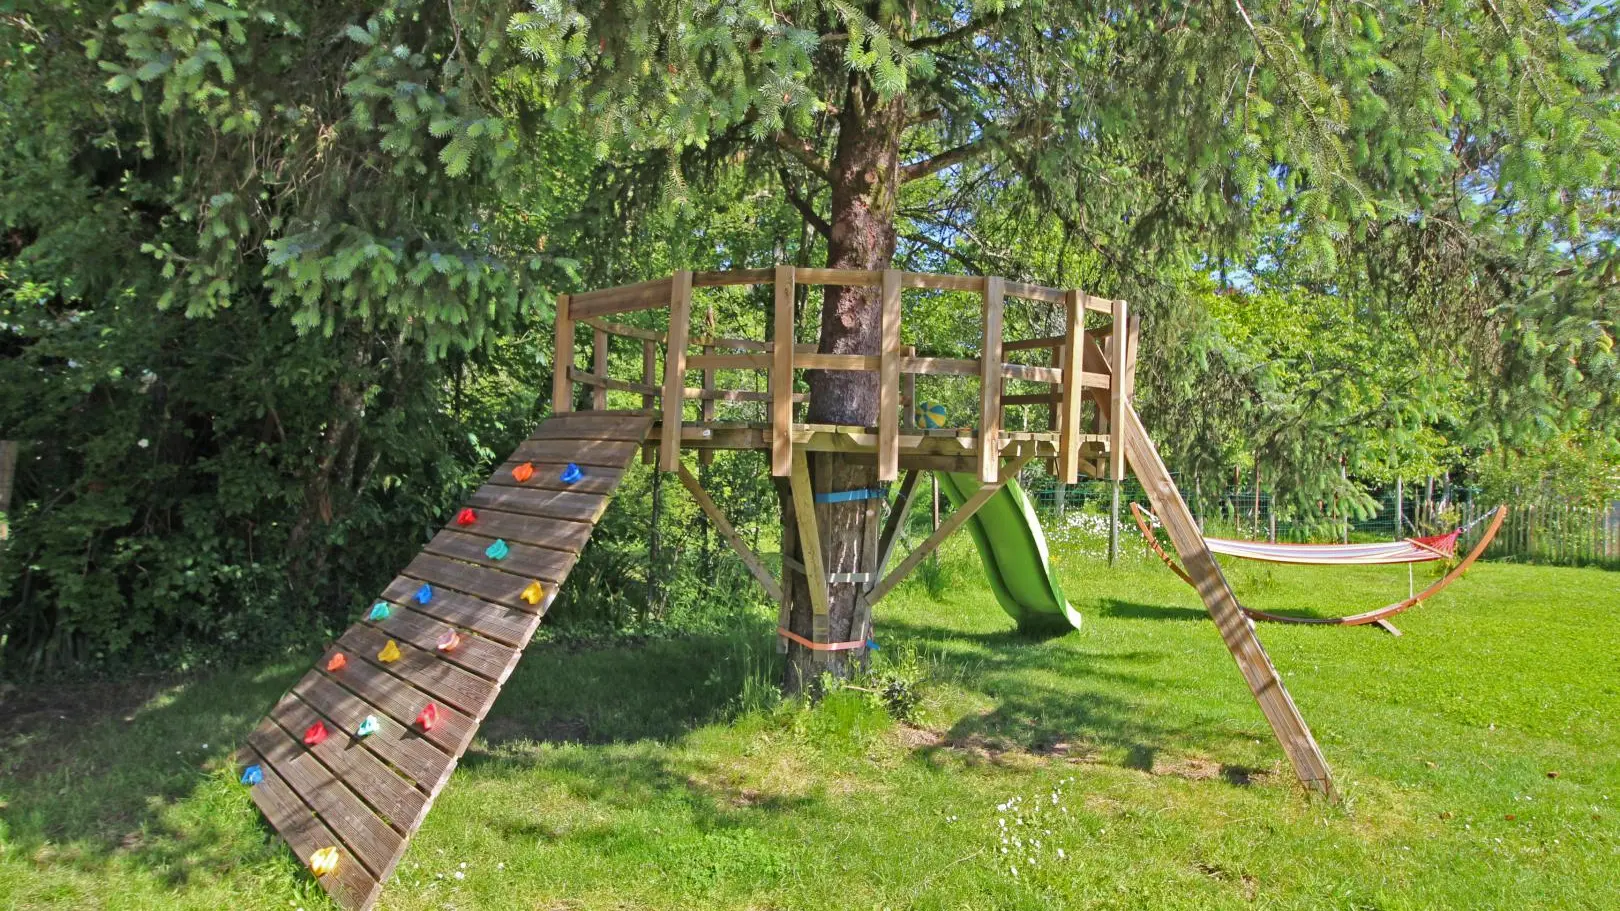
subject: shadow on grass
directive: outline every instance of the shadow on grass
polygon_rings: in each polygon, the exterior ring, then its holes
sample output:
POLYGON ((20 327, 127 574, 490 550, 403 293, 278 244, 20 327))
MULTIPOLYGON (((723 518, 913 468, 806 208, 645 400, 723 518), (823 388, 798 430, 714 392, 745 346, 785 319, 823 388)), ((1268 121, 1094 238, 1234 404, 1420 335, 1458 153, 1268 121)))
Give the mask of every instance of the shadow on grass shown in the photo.
POLYGON ((1097 616, 1109 618, 1181 621, 1206 621, 1210 618, 1206 610, 1195 608, 1163 604, 1153 604, 1109 599, 1097 605, 1097 616))

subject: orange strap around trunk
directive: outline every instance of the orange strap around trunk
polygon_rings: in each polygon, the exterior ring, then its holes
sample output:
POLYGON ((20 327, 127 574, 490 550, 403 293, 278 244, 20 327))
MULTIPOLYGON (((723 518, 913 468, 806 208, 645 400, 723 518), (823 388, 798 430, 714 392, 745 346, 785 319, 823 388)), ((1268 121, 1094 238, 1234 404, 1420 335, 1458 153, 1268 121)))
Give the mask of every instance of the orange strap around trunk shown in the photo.
POLYGON ((779 635, 799 644, 806 648, 816 651, 836 651, 853 649, 862 647, 867 644, 864 640, 829 643, 817 643, 803 637, 787 629, 779 627, 777 631, 779 635))

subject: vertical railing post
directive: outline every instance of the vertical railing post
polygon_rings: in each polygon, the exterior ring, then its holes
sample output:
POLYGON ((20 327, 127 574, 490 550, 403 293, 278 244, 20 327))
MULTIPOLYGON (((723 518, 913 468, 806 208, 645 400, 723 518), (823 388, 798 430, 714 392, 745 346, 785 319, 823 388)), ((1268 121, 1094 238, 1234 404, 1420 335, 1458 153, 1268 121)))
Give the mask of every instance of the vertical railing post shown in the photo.
POLYGON ((880 369, 877 466, 879 482, 898 479, 900 371, 901 274, 898 270, 886 269, 882 274, 880 369))
POLYGON ((661 430, 659 468, 665 471, 676 471, 680 461, 680 446, 683 416, 686 351, 690 330, 690 314, 692 287, 692 271, 683 270, 675 273, 672 280, 669 323, 665 361, 665 374, 663 392, 663 422, 661 430))
MULTIPOLYGON (((907 372, 902 374, 902 405, 903 411, 901 421, 902 427, 909 429, 916 429, 917 402, 916 395, 916 377, 914 373, 907 372)), ((902 350, 902 357, 915 357, 915 346, 905 346, 902 350)))
POLYGON ((569 372, 573 364, 574 326, 570 313, 570 295, 564 294, 557 297, 556 308, 553 387, 552 392, 552 413, 564 413, 572 410, 572 386, 569 372))
POLYGON ((981 409, 978 433, 979 445, 979 477, 982 484, 996 483, 999 479, 1002 372, 1002 359, 1004 303, 1004 280, 1000 277, 986 277, 983 298, 983 338, 981 348, 981 409))
MULTIPOLYGON (((593 330, 593 348, 592 371, 601 381, 607 380, 609 368, 608 333, 598 328, 593 330)), ((592 410, 605 410, 607 406, 607 396, 608 390, 605 384, 594 386, 592 392, 592 410)))
POLYGON ((1129 392, 1126 365, 1129 334, 1128 304, 1123 300, 1116 300, 1112 302, 1113 324, 1108 343, 1108 358, 1111 376, 1109 430, 1111 435, 1109 461, 1109 478, 1117 483, 1122 480, 1125 468, 1125 425, 1124 416, 1129 392))
POLYGON ((777 265, 774 277, 774 329, 772 365, 769 376, 771 395, 770 418, 772 437, 772 476, 786 477, 792 473, 793 429, 792 401, 794 378, 795 312, 795 268, 790 265, 777 265))
MULTIPOLYGON (((704 395, 700 405, 700 419, 706 425, 714 423, 716 415, 716 402, 712 396, 717 388, 715 368, 705 368, 702 373, 702 387, 704 395)), ((714 451, 706 448, 699 451, 699 462, 701 466, 707 466, 713 463, 714 451)), ((715 351, 715 347, 706 345, 702 348, 705 355, 712 355, 715 351)), ((709 335, 713 334, 712 324, 709 329, 709 335)))
MULTIPOLYGON (((649 338, 642 341, 642 383, 647 386, 657 385, 656 356, 656 343, 649 338)), ((642 408, 650 411, 655 405, 656 397, 651 394, 642 394, 642 408)))
POLYGON ((1060 459, 1059 482, 1072 485, 1078 481, 1080 440, 1082 430, 1083 380, 1085 317, 1085 294, 1078 290, 1069 290, 1065 296, 1065 339, 1062 364, 1064 384, 1061 388, 1059 405, 1060 459))

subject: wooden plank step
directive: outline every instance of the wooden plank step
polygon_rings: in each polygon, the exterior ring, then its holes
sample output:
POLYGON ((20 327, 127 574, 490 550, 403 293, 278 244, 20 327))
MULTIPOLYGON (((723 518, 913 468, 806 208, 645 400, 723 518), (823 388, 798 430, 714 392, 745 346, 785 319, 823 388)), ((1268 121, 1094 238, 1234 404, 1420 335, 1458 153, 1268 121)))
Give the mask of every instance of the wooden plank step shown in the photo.
POLYGON ((339 860, 335 871, 319 878, 320 885, 340 903, 349 908, 367 908, 376 900, 381 888, 379 880, 371 875, 353 854, 295 793, 276 771, 267 759, 249 747, 242 750, 240 756, 243 765, 259 765, 263 770, 263 780, 249 789, 252 799, 269 822, 307 869, 313 855, 322 848, 333 847, 338 850, 339 860))
POLYGON ((521 593, 534 580, 481 566, 459 562, 423 552, 418 555, 406 569, 406 573, 438 588, 443 587, 519 610, 533 611, 542 615, 557 592, 556 584, 542 583, 546 597, 537 607, 530 605, 520 597, 521 593))
POLYGON ((590 466, 607 467, 624 467, 639 448, 639 443, 619 441, 596 441, 532 439, 519 445, 510 460, 519 461, 573 463, 583 467, 588 475, 590 466))
POLYGON ((496 561, 484 555, 493 539, 451 530, 439 532, 424 549, 430 553, 534 578, 555 582, 565 579, 579 557, 572 552, 508 542, 508 555, 504 560, 496 561))
POLYGON ((441 658, 497 683, 503 682, 521 654, 521 650, 484 638, 469 630, 462 630, 405 606, 400 606, 387 619, 370 624, 383 633, 402 643, 407 642, 421 649, 432 651, 441 658), (450 631, 457 631, 461 643, 449 652, 437 650, 440 638, 450 631))
POLYGON ((504 462, 487 482, 485 486, 519 487, 530 489, 544 489, 593 494, 610 494, 617 488, 624 472, 623 468, 600 466, 587 466, 582 469, 584 476, 577 482, 568 485, 559 479, 567 464, 563 462, 515 459, 504 462), (527 461, 534 469, 534 473, 527 482, 519 483, 512 475, 512 470, 527 461))
POLYGON ((385 878, 392 869, 394 860, 403 844, 402 835, 373 813, 359 797, 319 762, 304 744, 272 722, 265 722, 249 734, 248 742, 307 805, 316 808, 316 813, 376 879, 385 878))
MULTIPOLYGON (((600 520, 610 501, 606 495, 492 485, 487 485, 475 491, 468 499, 467 505, 479 510, 491 509, 540 517, 584 522, 594 524, 600 520)), ((469 526, 453 526, 461 530, 480 534, 479 521, 469 526)))
POLYGON ((398 831, 409 832, 428 805, 427 794, 372 752, 366 739, 354 736, 358 723, 350 727, 322 714, 289 693, 272 710, 270 718, 291 735, 298 737, 319 719, 333 732, 326 741, 312 748, 311 753, 357 793, 361 798, 398 831))
MULTIPOLYGON (((639 442, 645 434, 646 418, 616 416, 594 420, 573 419, 555 422, 547 420, 530 440, 542 439, 586 441, 590 440, 639 442)), ((585 411, 572 414, 585 415, 585 411)))
POLYGON ((565 551, 575 555, 582 551, 594 528, 590 524, 565 520, 523 515, 493 510, 480 513, 478 521, 474 526, 466 527, 451 525, 446 527, 458 530, 476 529, 475 533, 493 539, 499 538, 511 543, 516 542, 565 551))
MULTIPOLYGON (((476 727, 473 719, 449 706, 439 705, 440 722, 431 730, 424 732, 415 723, 415 719, 426 704, 439 701, 400 678, 389 674, 367 660, 351 660, 343 670, 327 676, 382 714, 386 714, 417 736, 433 744, 444 752, 459 756, 470 742, 476 727)), ((324 666, 333 649, 320 659, 320 667, 324 666)))
POLYGON ((354 732, 369 714, 379 718, 379 731, 364 740, 366 748, 430 792, 446 778, 454 765, 453 757, 383 711, 370 705, 318 672, 313 671, 294 687, 291 694, 347 731, 354 732))
POLYGON ((399 575, 391 582, 382 597, 400 609, 407 606, 411 609, 474 632, 494 641, 521 648, 529 642, 539 622, 538 616, 530 611, 515 610, 452 590, 436 591, 430 604, 418 606, 413 597, 422 584, 421 580, 399 575))
MULTIPOLYGON (((361 658, 407 681, 417 689, 429 695, 443 707, 447 705, 458 708, 474 720, 480 719, 499 688, 492 680, 474 674, 440 658, 436 652, 422 649, 396 639, 369 625, 359 624, 346 631, 338 640, 335 647, 347 652, 351 667, 356 659, 361 658), (401 657, 396 661, 384 663, 376 656, 391 641, 395 642, 401 657)), ((346 669, 335 674, 341 679, 346 669)))

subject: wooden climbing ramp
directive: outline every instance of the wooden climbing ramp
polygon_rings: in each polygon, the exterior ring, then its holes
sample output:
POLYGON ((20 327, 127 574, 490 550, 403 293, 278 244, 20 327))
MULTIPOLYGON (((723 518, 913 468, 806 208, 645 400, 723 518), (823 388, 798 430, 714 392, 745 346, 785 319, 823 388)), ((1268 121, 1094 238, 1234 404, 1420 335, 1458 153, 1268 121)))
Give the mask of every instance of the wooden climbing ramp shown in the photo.
POLYGON ((347 630, 251 733, 239 756, 253 799, 273 826, 339 904, 348 909, 369 909, 487 713, 608 506, 609 499, 654 424, 652 412, 590 411, 560 413, 545 421, 385 590, 363 619, 347 630))

